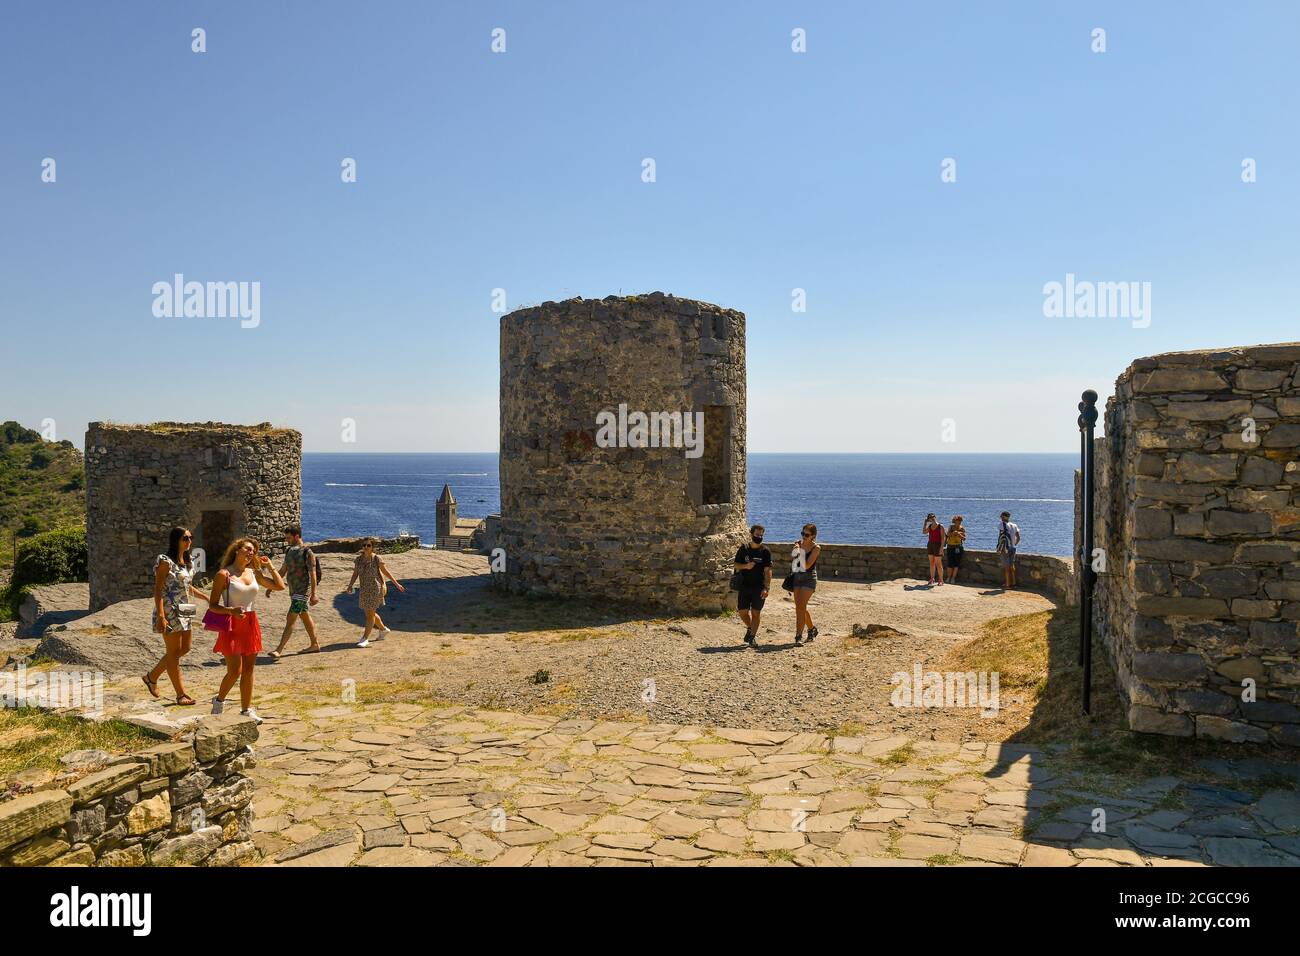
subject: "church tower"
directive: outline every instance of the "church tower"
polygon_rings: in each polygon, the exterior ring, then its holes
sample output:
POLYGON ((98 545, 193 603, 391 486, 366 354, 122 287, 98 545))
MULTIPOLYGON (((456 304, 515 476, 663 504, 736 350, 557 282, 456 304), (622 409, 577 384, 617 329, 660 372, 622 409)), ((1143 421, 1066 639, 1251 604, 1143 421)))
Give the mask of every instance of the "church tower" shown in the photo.
POLYGON ((439 540, 453 536, 456 532, 457 520, 457 505, 448 483, 445 484, 436 506, 436 536, 439 540))

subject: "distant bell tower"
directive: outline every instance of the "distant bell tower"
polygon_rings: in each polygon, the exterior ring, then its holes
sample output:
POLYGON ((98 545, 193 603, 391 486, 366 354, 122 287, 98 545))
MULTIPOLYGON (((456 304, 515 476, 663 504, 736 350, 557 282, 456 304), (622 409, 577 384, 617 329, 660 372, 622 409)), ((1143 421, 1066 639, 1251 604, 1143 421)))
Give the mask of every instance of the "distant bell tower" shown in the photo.
POLYGON ((438 539, 450 537, 456 533, 457 517, 457 505, 448 483, 445 484, 436 506, 436 535, 438 539))

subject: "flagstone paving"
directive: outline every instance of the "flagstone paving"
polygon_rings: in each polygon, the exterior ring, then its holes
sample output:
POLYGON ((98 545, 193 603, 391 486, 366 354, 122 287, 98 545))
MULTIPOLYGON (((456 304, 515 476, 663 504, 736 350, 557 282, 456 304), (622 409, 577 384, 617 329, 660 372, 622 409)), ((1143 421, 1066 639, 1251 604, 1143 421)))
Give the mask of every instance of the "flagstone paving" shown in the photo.
POLYGON ((1162 778, 1133 781, 1068 771, 1059 749, 979 742, 946 743, 886 734, 833 738, 821 734, 555 718, 466 708, 393 704, 318 707, 295 717, 268 718, 256 749, 255 839, 266 865, 473 866, 981 865, 1008 866, 1300 865, 1300 765, 1252 759, 1207 768, 1242 789, 1162 778))

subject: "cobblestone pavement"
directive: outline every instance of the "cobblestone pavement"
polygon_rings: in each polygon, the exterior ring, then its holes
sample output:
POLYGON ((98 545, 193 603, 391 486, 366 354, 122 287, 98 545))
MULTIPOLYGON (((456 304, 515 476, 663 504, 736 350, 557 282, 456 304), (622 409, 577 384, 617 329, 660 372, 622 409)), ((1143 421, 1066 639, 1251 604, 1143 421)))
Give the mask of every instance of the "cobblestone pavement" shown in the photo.
POLYGON ((1259 760, 1205 761, 1207 773, 1234 785, 1189 783, 1170 776, 1136 780, 1067 769, 1061 748, 917 740, 880 731, 861 737, 571 719, 395 703, 325 706, 265 722, 257 748, 255 840, 267 865, 476 865, 509 866, 671 865, 1064 866, 1300 865, 1300 765, 1259 760))

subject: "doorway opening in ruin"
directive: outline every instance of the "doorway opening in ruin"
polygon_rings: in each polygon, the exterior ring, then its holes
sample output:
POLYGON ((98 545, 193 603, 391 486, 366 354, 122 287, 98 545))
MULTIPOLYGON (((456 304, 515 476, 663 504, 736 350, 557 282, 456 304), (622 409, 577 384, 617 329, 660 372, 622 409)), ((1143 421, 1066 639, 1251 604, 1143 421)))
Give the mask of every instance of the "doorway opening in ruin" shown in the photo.
POLYGON ((218 565, 226 549, 235 538, 235 513, 232 509, 202 511, 197 537, 199 546, 203 548, 205 556, 206 574, 210 577, 219 569, 218 565))
POLYGON ((701 488, 702 496, 701 505, 730 503, 730 446, 732 410, 730 406, 704 406, 704 445, 702 457, 701 488))

